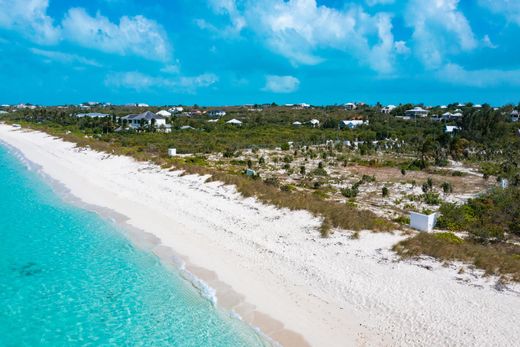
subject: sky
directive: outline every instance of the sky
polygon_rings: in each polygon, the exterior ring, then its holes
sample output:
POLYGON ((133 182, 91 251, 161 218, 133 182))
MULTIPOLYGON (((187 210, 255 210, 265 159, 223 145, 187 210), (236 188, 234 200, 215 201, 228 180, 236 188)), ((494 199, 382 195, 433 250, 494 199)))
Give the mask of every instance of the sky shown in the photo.
POLYGON ((142 102, 157 105, 231 105, 275 102, 280 103, 341 104, 347 102, 395 104, 411 102, 435 105, 467 101, 497 105, 520 102, 520 0, 233 0, 0 0, 0 104, 30 103, 47 105, 70 104, 90 101, 109 102, 117 104, 142 102))

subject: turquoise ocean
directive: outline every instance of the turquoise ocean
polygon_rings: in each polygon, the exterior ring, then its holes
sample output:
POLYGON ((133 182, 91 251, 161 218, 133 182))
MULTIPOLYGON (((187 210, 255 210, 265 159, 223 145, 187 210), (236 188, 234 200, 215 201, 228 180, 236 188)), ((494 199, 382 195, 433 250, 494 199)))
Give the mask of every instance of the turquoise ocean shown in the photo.
POLYGON ((217 308, 177 272, 166 268, 155 255, 133 245, 118 226, 95 213, 66 202, 39 173, 21 160, 14 151, 0 144, 0 346, 197 346, 265 346, 266 342, 255 330, 230 314, 217 308))

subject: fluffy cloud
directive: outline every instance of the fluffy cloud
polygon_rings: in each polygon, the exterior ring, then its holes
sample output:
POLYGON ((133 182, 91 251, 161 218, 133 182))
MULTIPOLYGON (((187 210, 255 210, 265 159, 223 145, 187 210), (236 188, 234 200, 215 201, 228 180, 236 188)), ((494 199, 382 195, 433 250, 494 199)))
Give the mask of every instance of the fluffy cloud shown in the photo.
POLYGON ((60 38, 60 29, 54 26, 53 19, 47 15, 47 9, 49 4, 49 0, 0 0, 0 27, 18 31, 28 38, 40 44, 52 44, 58 42, 60 38))
POLYGON ((396 1, 394 0, 365 0, 365 1, 368 6, 383 5, 392 4, 396 1))
POLYGON ((167 78, 152 76, 135 71, 131 72, 126 72, 112 73, 107 76, 105 80, 105 85, 112 87, 132 89, 138 91, 147 90, 153 88, 166 88, 176 92, 193 93, 199 88, 209 87, 217 82, 218 78, 215 74, 207 73, 196 76, 181 76, 177 78, 167 78))
POLYGON ((405 14, 406 22, 414 31, 412 36, 415 43, 415 49, 419 58, 426 67, 433 68, 439 68, 443 63, 447 54, 455 54, 461 51, 468 51, 473 49, 478 45, 468 21, 462 12, 458 8, 459 0, 411 0, 408 5, 405 14))
POLYGON ((97 67, 101 67, 101 64, 95 61, 78 55, 65 53, 63 52, 49 50, 45 50, 36 48, 32 48, 30 51, 34 54, 44 57, 52 61, 55 61, 63 63, 78 63, 83 65, 87 65, 97 67))
POLYGON ((484 88, 493 86, 502 85, 520 86, 520 70, 503 70, 491 69, 467 70, 456 64, 447 64, 437 71, 437 76, 440 80, 454 84, 459 85, 484 88))
POLYGON ((520 1, 516 0, 479 0, 479 4, 495 13, 503 15, 510 21, 520 25, 520 1))
POLYGON ((324 59, 316 52, 321 49, 335 49, 355 57, 364 64, 368 64, 374 70, 384 73, 391 72, 395 50, 392 30, 391 15, 384 13, 371 15, 363 11, 361 7, 352 5, 340 10, 317 4, 316 0, 262 0, 258 1, 246 0, 239 2, 241 6, 237 6, 238 1, 228 0, 211 0, 212 8, 228 14, 231 19, 232 23, 241 23, 239 28, 246 28, 256 34, 272 51, 289 59, 292 63, 310 65, 319 63, 324 59))
POLYGON ((291 93, 297 90, 301 82, 296 78, 292 76, 287 76, 267 75, 266 78, 266 84, 262 90, 265 91, 277 93, 291 93))
POLYGON ((166 35, 161 27, 154 21, 141 16, 129 17, 125 16, 121 17, 118 24, 112 22, 107 18, 98 13, 94 17, 90 15, 82 8, 72 8, 67 13, 62 23, 64 35, 66 38, 83 46, 100 50, 105 52, 116 53, 122 55, 133 54, 144 57, 151 60, 166 61, 170 59, 170 46, 166 35))

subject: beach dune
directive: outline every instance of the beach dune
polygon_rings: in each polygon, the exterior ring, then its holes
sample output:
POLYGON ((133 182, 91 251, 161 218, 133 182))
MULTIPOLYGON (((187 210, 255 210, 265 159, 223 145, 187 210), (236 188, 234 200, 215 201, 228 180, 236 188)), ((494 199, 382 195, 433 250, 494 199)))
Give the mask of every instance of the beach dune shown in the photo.
POLYGON ((510 286, 511 290, 497 291, 494 286, 496 279, 463 278, 454 267, 444 267, 430 260, 425 260, 429 266, 420 266, 416 263, 398 261, 389 248, 404 237, 397 234, 361 232, 359 239, 351 239, 348 231, 336 232, 328 239, 321 238, 318 229, 321 220, 304 211, 289 211, 262 204, 252 198, 242 198, 233 187, 216 182, 206 183, 206 178, 163 169, 147 163, 140 163, 130 158, 110 155, 80 148, 44 133, 15 129, 7 125, 0 125, 0 140, 20 151, 26 159, 38 165, 42 173, 63 185, 71 195, 89 205, 110 210, 125 218, 124 223, 149 235, 158 241, 151 249, 166 262, 177 256, 184 260, 187 270, 216 291, 216 304, 226 309, 232 310, 274 340, 285 346, 370 346, 495 345, 499 346, 516 345, 520 339, 520 293, 517 286, 510 286))

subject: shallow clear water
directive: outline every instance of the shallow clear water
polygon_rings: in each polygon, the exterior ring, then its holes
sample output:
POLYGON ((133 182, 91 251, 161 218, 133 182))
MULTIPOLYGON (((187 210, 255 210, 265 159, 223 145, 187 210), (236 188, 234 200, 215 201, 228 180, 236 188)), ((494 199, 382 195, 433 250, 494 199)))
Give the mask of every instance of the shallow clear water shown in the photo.
POLYGON ((115 226, 93 213, 65 203, 36 172, 30 170, 6 148, 0 145, 0 346, 226 346, 260 346, 266 344, 252 329, 240 321, 217 309, 177 273, 167 270, 154 255, 134 247, 115 226))

